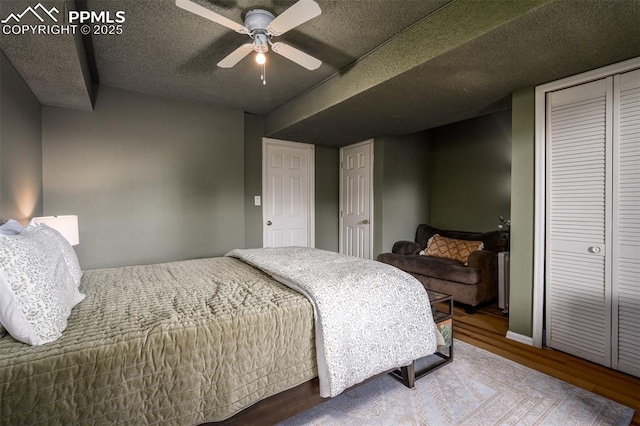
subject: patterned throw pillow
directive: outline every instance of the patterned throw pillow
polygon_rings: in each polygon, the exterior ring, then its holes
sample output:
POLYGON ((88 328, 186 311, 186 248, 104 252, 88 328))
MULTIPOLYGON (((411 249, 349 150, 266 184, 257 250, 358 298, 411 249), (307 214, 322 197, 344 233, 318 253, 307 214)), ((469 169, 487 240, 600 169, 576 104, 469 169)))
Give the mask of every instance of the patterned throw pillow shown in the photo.
POLYGON ((451 259, 459 261, 467 265, 469 256, 474 251, 481 250, 485 247, 481 241, 472 241, 447 238, 436 234, 431 238, 429 240, 426 248, 424 251, 424 255, 451 259))
POLYGON ((73 307, 84 299, 84 295, 79 292, 65 262, 62 252, 56 242, 38 227, 27 227, 17 236, 0 236, 0 321, 11 335, 17 340, 33 345, 41 345, 58 339, 67 326, 67 319, 73 307))
POLYGON ((80 285, 82 275, 82 271, 76 254, 73 248, 66 238, 56 230, 44 224, 36 225, 36 226, 41 228, 42 232, 43 232, 56 242, 62 253, 66 264, 74 280, 76 287, 80 285))

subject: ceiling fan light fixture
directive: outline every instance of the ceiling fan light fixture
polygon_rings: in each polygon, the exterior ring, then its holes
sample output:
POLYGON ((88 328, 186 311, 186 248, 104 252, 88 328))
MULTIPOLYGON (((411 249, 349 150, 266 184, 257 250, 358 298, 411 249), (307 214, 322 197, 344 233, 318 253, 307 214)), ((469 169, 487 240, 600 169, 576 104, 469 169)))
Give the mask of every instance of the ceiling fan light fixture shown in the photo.
POLYGON ((270 49, 276 53, 309 70, 316 70, 323 62, 283 42, 272 42, 272 37, 277 37, 321 14, 321 9, 315 0, 299 0, 277 16, 267 10, 259 9, 248 10, 244 18, 245 25, 239 24, 205 7, 198 5, 195 0, 175 0, 177 6, 198 15, 252 38, 252 43, 243 44, 220 61, 217 65, 222 68, 231 68, 253 51, 257 52, 256 61, 263 67, 263 85, 264 83, 265 53, 270 49))

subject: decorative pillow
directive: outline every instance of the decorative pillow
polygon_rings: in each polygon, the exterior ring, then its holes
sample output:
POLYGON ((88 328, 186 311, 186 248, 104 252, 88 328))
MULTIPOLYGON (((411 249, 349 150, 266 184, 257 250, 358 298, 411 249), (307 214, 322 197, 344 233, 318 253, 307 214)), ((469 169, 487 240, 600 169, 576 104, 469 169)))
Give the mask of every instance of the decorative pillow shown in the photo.
POLYGON ((23 226, 17 221, 13 219, 9 219, 9 220, 1 225, 0 226, 0 234, 5 235, 16 235, 20 233, 23 229, 23 226))
POLYGON ((82 275, 82 271, 75 251, 69 242, 61 233, 45 224, 35 225, 35 226, 40 227, 43 232, 55 241, 62 253, 64 260, 75 283, 77 288, 80 284, 82 275))
POLYGON ((467 265, 469 256, 473 251, 482 250, 484 246, 481 241, 472 241, 447 238, 436 234, 429 239, 426 249, 424 251, 424 255, 451 259, 459 261, 467 265))
MULTIPOLYGON (((27 225, 19 235, 35 241, 39 243, 45 255, 55 263, 55 268, 54 277, 63 290, 63 294, 72 304, 69 310, 78 303, 83 300, 85 296, 79 292, 75 277, 68 266, 65 254, 61 247, 60 239, 66 241, 59 232, 43 224, 35 226, 27 225), (58 238, 51 235, 58 235, 58 238)), ((81 273, 78 265, 78 271, 81 273)))
POLYGON ((55 241, 38 227, 27 227, 17 236, 0 236, 0 322, 15 339, 33 345, 41 345, 58 339, 67 326, 67 319, 73 307, 84 299, 84 295, 80 293, 68 269, 61 251, 55 241))

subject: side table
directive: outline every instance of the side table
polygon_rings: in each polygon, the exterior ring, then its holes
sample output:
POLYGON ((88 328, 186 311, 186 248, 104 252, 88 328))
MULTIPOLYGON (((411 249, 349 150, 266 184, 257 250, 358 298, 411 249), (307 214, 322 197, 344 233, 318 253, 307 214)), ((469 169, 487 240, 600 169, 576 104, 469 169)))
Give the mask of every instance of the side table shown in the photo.
POLYGON ((453 361, 453 299, 451 295, 427 290, 431 306, 432 314, 437 327, 445 341, 445 346, 440 348, 433 354, 415 361, 409 365, 392 371, 390 374, 411 389, 415 386, 415 380, 420 378, 453 361))

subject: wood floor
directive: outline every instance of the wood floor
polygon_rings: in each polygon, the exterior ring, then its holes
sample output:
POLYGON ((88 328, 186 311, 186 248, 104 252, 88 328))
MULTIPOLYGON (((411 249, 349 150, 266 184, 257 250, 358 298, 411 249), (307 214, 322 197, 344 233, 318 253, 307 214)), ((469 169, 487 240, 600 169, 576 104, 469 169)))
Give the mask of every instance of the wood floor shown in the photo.
POLYGON ((454 337, 463 341, 534 369, 635 409, 632 425, 640 426, 640 379, 561 352, 546 348, 540 349, 516 342, 505 337, 508 327, 508 320, 494 304, 478 310, 475 314, 468 314, 459 306, 454 306, 454 337))

